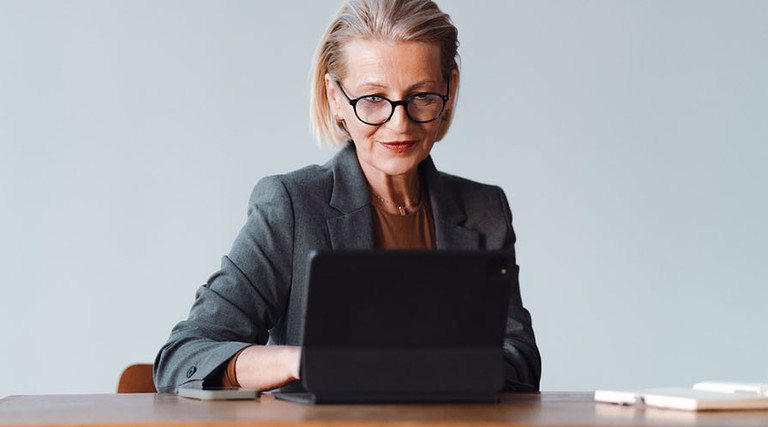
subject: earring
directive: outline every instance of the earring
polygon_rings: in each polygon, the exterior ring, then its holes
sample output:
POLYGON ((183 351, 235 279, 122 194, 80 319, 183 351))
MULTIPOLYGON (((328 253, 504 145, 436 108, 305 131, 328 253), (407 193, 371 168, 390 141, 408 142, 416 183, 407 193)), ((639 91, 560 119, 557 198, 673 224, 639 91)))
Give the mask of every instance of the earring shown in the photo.
POLYGON ((341 118, 337 115, 335 115, 336 126, 342 129, 346 132, 348 132, 345 120, 341 118))

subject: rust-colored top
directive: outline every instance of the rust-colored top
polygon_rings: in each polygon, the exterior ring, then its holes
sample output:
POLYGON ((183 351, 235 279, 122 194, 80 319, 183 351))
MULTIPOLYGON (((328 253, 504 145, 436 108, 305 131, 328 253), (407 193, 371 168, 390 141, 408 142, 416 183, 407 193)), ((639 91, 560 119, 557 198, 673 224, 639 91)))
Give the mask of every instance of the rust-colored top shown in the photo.
POLYGON ((434 224, 431 209, 428 203, 421 202, 416 210, 411 213, 404 215, 393 214, 374 204, 372 212, 374 243, 376 249, 435 249, 434 224))

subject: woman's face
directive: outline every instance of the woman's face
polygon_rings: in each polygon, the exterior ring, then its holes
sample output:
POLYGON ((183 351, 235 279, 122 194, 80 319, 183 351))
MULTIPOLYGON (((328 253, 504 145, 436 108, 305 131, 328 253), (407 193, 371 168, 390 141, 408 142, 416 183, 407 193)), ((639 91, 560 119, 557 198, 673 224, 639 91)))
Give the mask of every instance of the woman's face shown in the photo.
MULTIPOLYGON (((440 65, 440 52, 437 45, 419 42, 387 42, 358 39, 345 45, 346 75, 340 84, 350 99, 371 95, 381 96, 393 101, 404 100, 418 93, 426 92, 446 95, 448 90, 448 84, 443 77, 440 65)), ((436 120, 426 123, 418 123, 409 119, 403 106, 397 106, 387 123, 375 126, 361 122, 356 116, 353 108, 342 93, 337 83, 330 75, 326 75, 326 87, 331 109, 338 118, 343 119, 356 147, 357 154, 364 172, 370 178, 372 173, 382 173, 389 176, 404 175, 415 171, 419 163, 429 155, 447 110, 452 104, 458 74, 454 73, 450 87, 452 93, 441 116, 436 120)))

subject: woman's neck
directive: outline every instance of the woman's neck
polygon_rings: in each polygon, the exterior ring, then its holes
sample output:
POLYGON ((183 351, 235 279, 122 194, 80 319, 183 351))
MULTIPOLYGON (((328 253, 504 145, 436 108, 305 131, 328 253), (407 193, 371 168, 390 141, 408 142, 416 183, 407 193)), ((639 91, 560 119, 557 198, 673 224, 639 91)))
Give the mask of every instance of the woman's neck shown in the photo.
POLYGON ((364 167, 363 171, 371 191, 371 198, 373 203, 390 213, 403 215, 412 212, 414 207, 418 206, 421 202, 422 191, 418 171, 414 170, 402 175, 389 175, 377 170, 372 170, 366 171, 364 167))

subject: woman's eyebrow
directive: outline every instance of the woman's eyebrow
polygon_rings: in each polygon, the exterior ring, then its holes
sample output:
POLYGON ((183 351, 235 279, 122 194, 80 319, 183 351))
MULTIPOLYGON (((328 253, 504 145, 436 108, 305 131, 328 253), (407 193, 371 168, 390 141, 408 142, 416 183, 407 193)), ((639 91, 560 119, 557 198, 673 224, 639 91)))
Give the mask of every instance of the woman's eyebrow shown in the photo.
POLYGON ((367 81, 360 84, 359 87, 361 88, 386 89, 386 85, 383 84, 378 82, 371 81, 367 81))
POLYGON ((430 80, 424 80, 416 83, 410 86, 406 91, 407 92, 412 92, 418 89, 437 84, 437 80, 428 79, 430 80))
MULTIPOLYGON (((357 88, 357 90, 367 90, 365 89, 374 90, 384 90, 388 89, 388 86, 384 84, 378 82, 368 81, 360 84, 357 88)), ((431 84, 435 84, 438 82, 433 79, 426 79, 417 82, 409 86, 405 90, 405 92, 411 92, 415 90, 431 84)))

